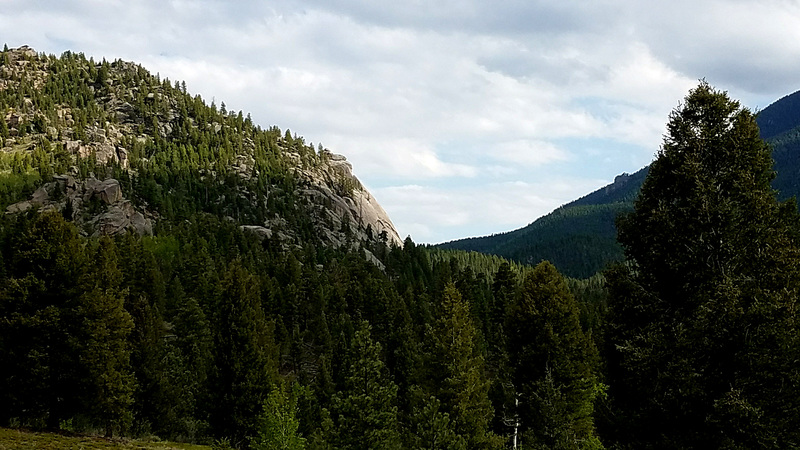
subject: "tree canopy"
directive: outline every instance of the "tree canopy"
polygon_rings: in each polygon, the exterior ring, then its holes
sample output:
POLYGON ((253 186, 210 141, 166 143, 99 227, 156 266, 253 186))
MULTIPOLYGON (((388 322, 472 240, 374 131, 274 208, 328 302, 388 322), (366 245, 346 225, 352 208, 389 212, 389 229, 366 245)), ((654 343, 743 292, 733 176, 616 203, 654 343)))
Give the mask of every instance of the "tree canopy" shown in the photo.
POLYGON ((631 264, 608 273, 611 309, 609 365, 613 395, 621 420, 617 420, 619 438, 639 448, 788 448, 800 444, 797 426, 800 391, 800 373, 795 363, 800 349, 795 314, 799 289, 798 216, 793 202, 779 203, 770 185, 773 175, 769 146, 761 140, 754 114, 704 82, 688 94, 683 105, 671 113, 664 142, 644 184, 633 213, 619 221, 619 239, 631 264))

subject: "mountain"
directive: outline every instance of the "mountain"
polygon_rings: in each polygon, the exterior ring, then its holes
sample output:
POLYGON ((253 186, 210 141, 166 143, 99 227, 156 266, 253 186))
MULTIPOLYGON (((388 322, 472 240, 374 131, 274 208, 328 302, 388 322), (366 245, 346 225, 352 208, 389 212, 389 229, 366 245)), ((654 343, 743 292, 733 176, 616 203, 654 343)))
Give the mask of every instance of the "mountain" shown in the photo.
POLYGON ((772 185, 779 193, 780 198, 787 198, 800 195, 800 91, 782 98, 759 113, 757 117, 762 137, 772 145, 775 163, 776 177, 772 185))
MULTIPOLYGON (((591 399, 583 395, 601 391, 592 341, 602 317, 602 280, 567 281, 548 264, 533 269, 479 253, 431 250, 400 239, 383 209, 352 173, 348 160, 285 129, 259 127, 246 115, 189 94, 185 84, 158 77, 135 62, 96 60, 69 51, 56 58, 22 47, 0 51, 0 271, 0 427, 145 437, 211 444, 216 448, 274 448, 289 441, 312 448, 499 448, 513 430, 507 422, 514 400, 502 378, 512 369, 505 345, 512 333, 504 327, 525 278, 542 281, 526 286, 525 293, 566 311, 569 335, 585 343, 586 353, 559 344, 546 353, 584 368, 581 376, 559 375, 550 380, 570 392, 554 411, 527 427, 532 430, 544 422, 569 431, 563 410, 583 417, 575 439, 592 439, 591 399), (549 300, 554 286, 559 299, 549 300)), ((526 372, 526 380, 544 387, 550 371, 538 356, 528 356, 539 376, 526 372)), ((530 346, 535 336, 519 332, 514 342, 530 346)))
POLYGON ((299 245, 310 240, 334 247, 384 240, 387 244, 402 246, 402 242, 387 213, 352 173, 352 167, 345 157, 306 143, 302 138, 274 127, 265 130, 253 124, 248 116, 204 103, 200 97, 187 94, 185 86, 150 74, 141 66, 124 61, 98 62, 68 52, 60 58, 41 55, 27 46, 4 52, 0 76, 0 91, 8 97, 0 122, 0 154, 7 170, 34 175, 29 168, 51 166, 44 170, 44 177, 56 176, 33 191, 7 191, 0 201, 0 208, 12 214, 31 209, 69 211, 69 216, 89 234, 121 234, 127 229, 150 234, 160 218, 176 218, 198 210, 220 214, 261 237, 278 239, 283 246, 299 245), (101 203, 101 214, 88 214, 94 203, 101 203), (202 188, 202 200, 192 194, 202 188), (115 168, 110 171, 100 168, 109 165, 115 168))
MULTIPOLYGON (((495 235, 457 240, 439 244, 440 248, 473 251, 501 256, 520 263, 535 264, 543 260, 549 260, 561 271, 569 276, 580 278, 590 277, 612 262, 623 260, 624 254, 616 239, 615 219, 619 214, 632 211, 633 203, 648 172, 648 166, 633 174, 623 174, 616 177, 614 182, 583 197, 560 207, 551 213, 520 229, 495 235)), ((758 113, 757 118, 762 137, 772 145, 776 177, 771 185, 779 192, 779 198, 784 199, 800 194, 800 90, 779 100, 758 113)))

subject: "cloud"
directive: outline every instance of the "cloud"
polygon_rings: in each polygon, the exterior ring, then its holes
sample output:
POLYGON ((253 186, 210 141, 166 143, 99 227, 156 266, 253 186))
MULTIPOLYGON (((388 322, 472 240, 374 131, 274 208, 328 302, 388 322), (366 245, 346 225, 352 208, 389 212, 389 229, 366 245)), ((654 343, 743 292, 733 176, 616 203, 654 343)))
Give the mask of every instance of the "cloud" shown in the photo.
POLYGON ((534 218, 548 213, 560 206, 591 191, 596 185, 603 184, 604 180, 568 178, 564 179, 543 179, 537 182, 512 181, 483 184, 479 186, 441 187, 414 184, 393 186, 371 190, 384 207, 397 213, 392 218, 401 235, 411 235, 416 242, 437 243, 463 237, 486 235, 518 228, 532 222, 534 218))
POLYGON ((746 96, 769 94, 772 99, 778 92, 788 93, 798 89, 796 74, 800 68, 800 4, 794 1, 770 0, 760 2, 716 0, 701 2, 682 0, 668 4, 647 4, 638 2, 632 6, 638 19, 634 34, 665 64, 693 79, 705 77, 711 82, 746 96))
POLYGON ((384 179, 413 181, 440 178, 473 178, 480 172, 477 167, 467 164, 448 162, 444 161, 426 142, 412 139, 356 138, 338 135, 325 137, 326 146, 337 152, 344 153, 348 159, 354 164, 354 172, 359 176, 367 180, 374 180, 369 174, 382 173, 384 179))
POLYGON ((499 143, 492 148, 491 157, 498 160, 518 166, 531 167, 537 167, 555 161, 564 161, 569 159, 568 153, 554 144, 546 141, 520 140, 499 143))

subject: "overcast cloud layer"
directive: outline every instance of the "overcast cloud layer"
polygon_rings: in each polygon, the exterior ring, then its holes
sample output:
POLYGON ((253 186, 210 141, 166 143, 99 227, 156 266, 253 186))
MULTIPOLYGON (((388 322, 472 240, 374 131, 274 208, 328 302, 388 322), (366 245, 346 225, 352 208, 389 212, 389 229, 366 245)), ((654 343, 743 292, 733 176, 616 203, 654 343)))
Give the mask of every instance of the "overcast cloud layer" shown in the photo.
POLYGON ((155 0, 132 1, 98 0, 67 1, 1 0, 0 5, 0 39, 12 47, 28 44, 41 52, 58 54, 68 49, 96 58, 133 60, 171 80, 185 80, 190 91, 235 111, 242 110, 264 127, 278 125, 344 155, 354 164, 354 171, 388 211, 400 233, 420 242, 435 242, 517 229, 549 211, 608 183, 620 172, 632 172, 649 163, 658 149, 668 114, 702 77, 752 109, 764 108, 779 98, 800 89, 800 2, 794 0, 645 2, 632 0, 569 1, 489 0, 392 1, 356 0, 269 1, 155 0))

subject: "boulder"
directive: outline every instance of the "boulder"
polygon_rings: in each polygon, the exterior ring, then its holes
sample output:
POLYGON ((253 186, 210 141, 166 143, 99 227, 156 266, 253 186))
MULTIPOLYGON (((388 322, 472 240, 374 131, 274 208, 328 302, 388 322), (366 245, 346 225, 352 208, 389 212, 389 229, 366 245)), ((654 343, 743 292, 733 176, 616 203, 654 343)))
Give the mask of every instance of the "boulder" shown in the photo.
POLYGON ((27 201, 22 201, 8 206, 6 210, 6 214, 15 214, 27 211, 29 209, 34 205, 31 202, 26 200, 27 201))
POLYGON ((66 175, 55 175, 54 178, 55 181, 60 184, 60 186, 63 191, 68 193, 77 189, 77 184, 75 179, 72 176, 64 174, 66 175))
POLYGON ((44 205, 49 199, 49 194, 45 186, 41 186, 33 193, 31 199, 30 198, 31 203, 38 205, 44 205))
POLYGON ((94 236, 105 235, 114 235, 123 233, 131 223, 129 216, 126 215, 122 207, 118 205, 115 205, 110 207, 103 213, 96 217, 93 222, 95 231, 93 234, 94 236))
POLYGON ((68 140, 64 142, 65 146, 65 148, 68 152, 72 154, 79 153, 80 151, 81 145, 81 141, 75 140, 68 140))
MULTIPOLYGON (((108 143, 101 143, 95 147, 95 155, 98 163, 105 164, 111 161, 117 161, 117 155, 116 148, 112 145, 108 143)), ((105 138, 103 135, 103 141, 105 138)))
POLYGON ((241 230, 253 233, 261 240, 270 239, 273 235, 272 231, 268 228, 262 226, 250 225, 239 226, 241 230))
POLYGON ((122 191, 119 182, 115 179, 108 179, 99 183, 94 186, 92 196, 100 199, 104 204, 110 205, 122 200, 122 191))
POLYGON ((150 220, 144 217, 145 216, 141 213, 137 211, 131 215, 130 219, 130 223, 136 233, 140 235, 152 235, 153 233, 152 224, 150 220))

